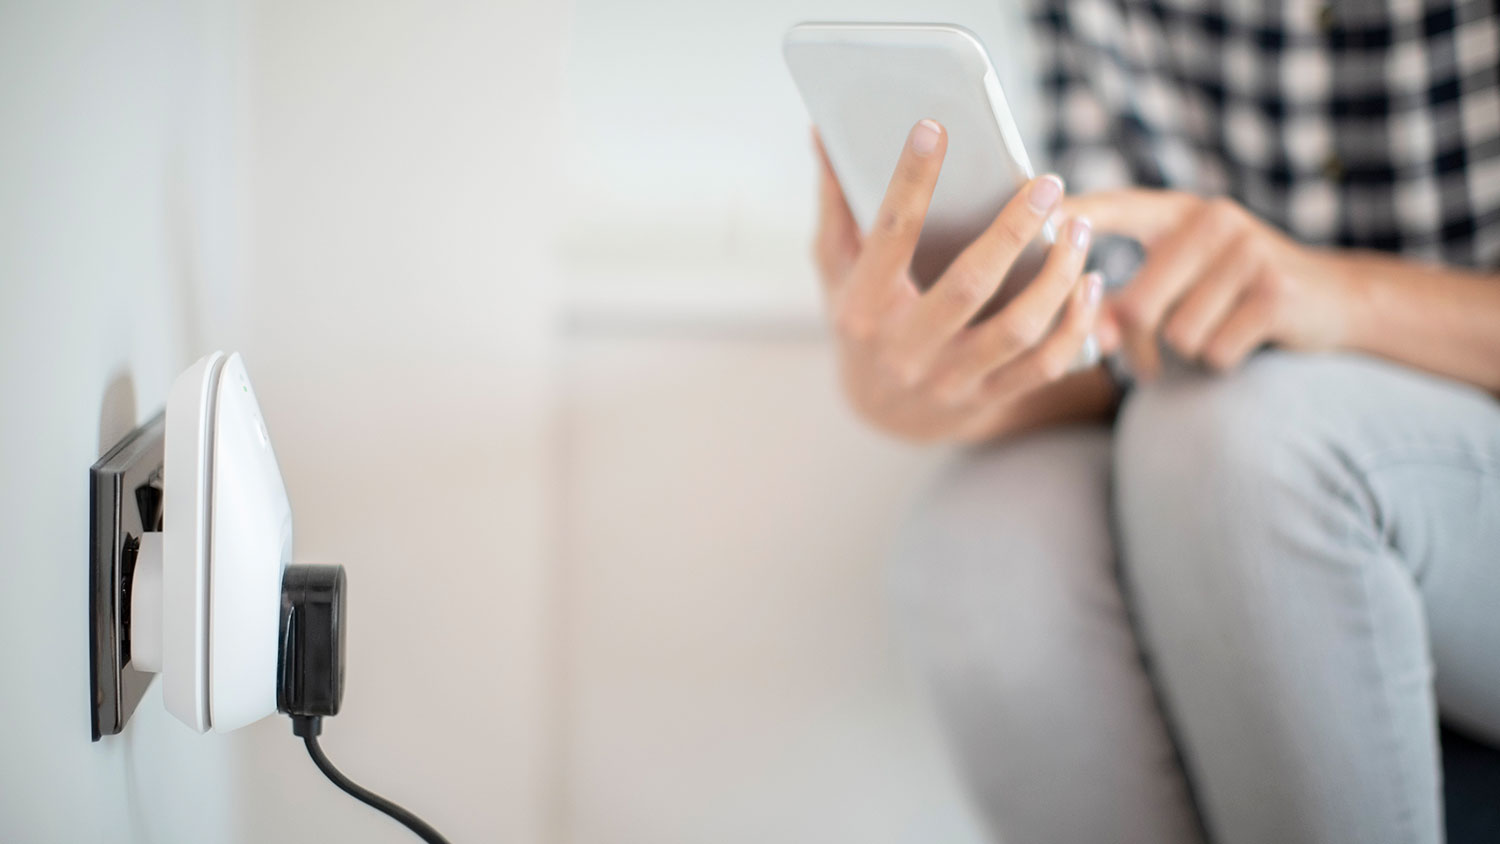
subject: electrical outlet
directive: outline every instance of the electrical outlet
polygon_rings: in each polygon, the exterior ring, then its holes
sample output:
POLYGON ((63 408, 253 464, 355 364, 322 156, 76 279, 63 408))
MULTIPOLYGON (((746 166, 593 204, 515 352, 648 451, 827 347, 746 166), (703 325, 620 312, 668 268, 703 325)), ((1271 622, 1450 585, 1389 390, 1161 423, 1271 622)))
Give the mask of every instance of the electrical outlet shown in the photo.
POLYGON ((161 531, 165 416, 161 413, 129 434, 90 468, 89 624, 92 740, 121 732, 155 675, 135 670, 130 661, 129 586, 141 537, 147 531, 161 531))

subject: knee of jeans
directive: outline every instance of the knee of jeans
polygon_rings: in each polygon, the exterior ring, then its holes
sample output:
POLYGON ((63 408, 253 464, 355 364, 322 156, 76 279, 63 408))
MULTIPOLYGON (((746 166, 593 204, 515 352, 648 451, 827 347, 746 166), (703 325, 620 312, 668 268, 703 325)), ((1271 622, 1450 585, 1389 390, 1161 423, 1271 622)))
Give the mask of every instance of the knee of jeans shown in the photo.
POLYGON ((1101 431, 1089 436, 1061 432, 971 453, 952 465, 931 484, 903 526, 892 562, 891 584, 899 621, 924 662, 960 666, 975 657, 1008 662, 1007 654, 1022 655, 1039 666, 1052 664, 1067 637, 1060 632, 1077 625, 1076 613, 1099 601, 1099 592, 1117 595, 1105 502, 1107 496, 1108 440, 1101 431))
POLYGON ((1278 424, 1278 415, 1289 410, 1272 407, 1271 397, 1259 384, 1236 373, 1221 377, 1187 375, 1136 387, 1122 407, 1117 424, 1114 483, 1121 503, 1130 502, 1132 510, 1169 516, 1191 502, 1228 496, 1279 461, 1285 435, 1278 424))
POLYGON ((1162 566, 1211 564, 1232 577, 1237 562, 1252 566, 1297 559, 1297 555, 1268 553, 1276 543, 1300 542, 1312 531, 1348 533, 1353 522, 1372 519, 1370 501, 1318 415, 1318 397, 1306 394, 1310 383, 1298 378, 1298 361, 1275 355, 1226 375, 1182 375, 1138 388, 1123 406, 1117 426, 1114 475, 1116 517, 1131 578, 1181 575, 1162 566), (1176 545, 1180 553, 1140 555, 1134 550, 1160 548, 1176 545))

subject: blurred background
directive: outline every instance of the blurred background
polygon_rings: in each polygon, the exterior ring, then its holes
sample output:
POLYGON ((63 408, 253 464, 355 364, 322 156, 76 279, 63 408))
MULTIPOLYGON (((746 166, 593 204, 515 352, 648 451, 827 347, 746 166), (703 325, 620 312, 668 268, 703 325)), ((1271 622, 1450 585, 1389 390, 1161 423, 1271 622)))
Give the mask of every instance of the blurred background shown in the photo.
POLYGON ((126 432, 161 408, 174 375, 212 348, 241 349, 256 382, 296 512, 298 561, 345 564, 352 584, 346 711, 325 725, 325 748, 352 777, 423 815, 456 842, 980 842, 983 838, 885 612, 883 554, 903 510, 944 453, 901 446, 864 430, 840 403, 808 253, 815 186, 807 117, 780 59, 781 33, 802 19, 946 20, 970 26, 986 42, 1026 126, 1031 82, 1012 1, 817 0, 813 2, 304 0, 8 0, 0 4, 0 503, 9 514, 0 598, 0 842, 405 842, 407 833, 323 781, 281 717, 226 735, 196 736, 166 715, 154 686, 122 735, 89 743, 86 618, 87 467, 126 432))

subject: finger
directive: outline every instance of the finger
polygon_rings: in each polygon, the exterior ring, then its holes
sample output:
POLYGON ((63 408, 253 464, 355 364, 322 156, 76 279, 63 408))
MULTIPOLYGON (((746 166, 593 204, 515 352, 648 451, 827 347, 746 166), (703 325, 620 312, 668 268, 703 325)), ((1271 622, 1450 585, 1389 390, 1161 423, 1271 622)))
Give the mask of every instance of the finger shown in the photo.
POLYGON ((901 287, 911 287, 907 273, 940 171, 947 144, 946 132, 934 120, 921 120, 911 130, 871 230, 865 234, 853 276, 850 305, 856 311, 880 310, 901 287))
MULTIPOLYGON (((1039 233, 1064 192, 1061 180, 1051 175, 1032 180, 1008 202, 992 224, 962 253, 922 297, 893 343, 893 350, 915 371, 926 371, 952 341, 967 326, 993 296, 1017 259, 1039 233)), ((1050 314, 1057 310, 1069 287, 1083 267, 1092 233, 1088 221, 1080 218, 1068 224, 1063 241, 1049 251, 1048 259, 1035 281, 1022 293, 1040 294, 1043 301, 1035 305, 1050 314)))
POLYGON ((1028 286, 994 316, 968 331, 953 348, 953 361, 947 365, 941 389, 945 401, 960 403, 968 400, 988 374, 1038 343, 1046 335, 1076 284, 1085 262, 1092 228, 1087 219, 1077 218, 1065 225, 1064 236, 1053 245, 1042 268, 1028 286))
POLYGON ((1152 381, 1162 369, 1160 352, 1156 335, 1153 331, 1142 329, 1122 315, 1117 304, 1111 303, 1111 318, 1120 328, 1120 349, 1128 364, 1129 369, 1133 376, 1142 381, 1152 381))
POLYGON ((1114 309, 1127 331, 1154 333, 1167 310, 1215 261, 1244 229, 1245 216, 1230 200, 1210 202, 1175 230, 1165 235, 1148 250, 1145 262, 1135 276, 1115 298, 1114 309))
POLYGON ((1114 299, 1112 309, 1125 333, 1125 347, 1139 376, 1150 380, 1160 369, 1160 356, 1158 344, 1159 326, 1167 311, 1198 279, 1239 232, 1243 231, 1247 218, 1237 205, 1226 199, 1198 205, 1202 209, 1193 214, 1177 229, 1163 236, 1148 249, 1146 261, 1136 275, 1114 299))
POLYGON ((1001 397, 1018 395, 1055 381, 1067 374, 1094 326, 1102 296, 1102 276, 1094 271, 1081 279, 1071 295, 1063 318, 1054 331, 1042 342, 1008 365, 998 368, 986 378, 983 390, 985 396, 1001 397))
POLYGON ((1258 265, 1254 242, 1250 237, 1241 236, 1215 260, 1173 309, 1167 319, 1162 333, 1167 342, 1186 360, 1196 360, 1212 333, 1223 321, 1257 271, 1258 265))
POLYGON ((1229 314, 1204 348, 1202 358, 1207 365, 1218 371, 1226 371, 1238 366, 1247 356, 1268 339, 1274 316, 1274 298, 1264 289, 1257 289, 1248 293, 1229 314))
POLYGON ((1118 324, 1113 318, 1108 308, 1101 307, 1095 325, 1095 335, 1101 356, 1113 354, 1119 350, 1121 341, 1121 334, 1118 324))
POLYGON ((825 286, 830 292, 836 290, 847 276, 858 254, 859 248, 859 236, 856 223, 819 138, 815 131, 813 141, 819 163, 820 183, 820 208, 818 228, 815 240, 815 257, 825 286))
POLYGON ((1162 236, 1175 230, 1189 217, 1194 206, 1201 201, 1198 197, 1184 192, 1141 189, 1123 189, 1069 196, 1063 203, 1063 212, 1071 216, 1086 216, 1094 222, 1097 231, 1131 237, 1148 246, 1162 236))

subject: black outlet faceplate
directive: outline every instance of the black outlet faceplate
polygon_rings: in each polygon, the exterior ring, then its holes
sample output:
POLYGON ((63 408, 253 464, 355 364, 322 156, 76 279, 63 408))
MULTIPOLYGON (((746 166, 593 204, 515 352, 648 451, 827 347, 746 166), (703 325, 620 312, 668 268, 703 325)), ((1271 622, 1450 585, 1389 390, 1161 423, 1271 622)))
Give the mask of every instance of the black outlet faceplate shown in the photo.
POLYGON ((129 660, 129 586, 141 533, 161 530, 162 473, 164 450, 164 414, 159 414, 127 436, 90 468, 89 626, 92 739, 97 742, 102 736, 120 733, 148 687, 153 675, 135 670, 129 660))

